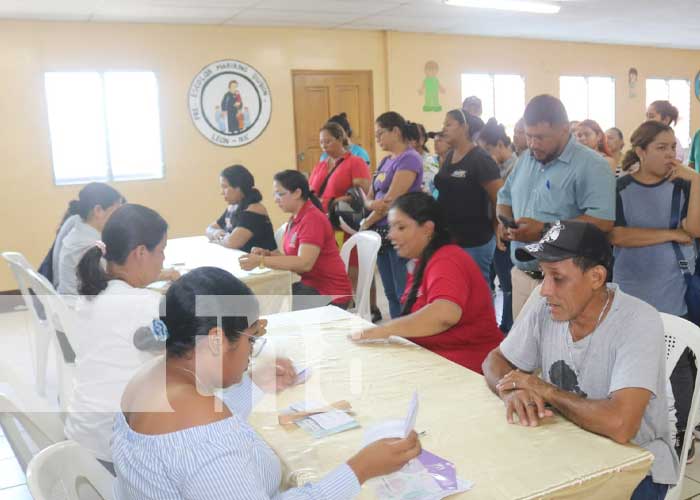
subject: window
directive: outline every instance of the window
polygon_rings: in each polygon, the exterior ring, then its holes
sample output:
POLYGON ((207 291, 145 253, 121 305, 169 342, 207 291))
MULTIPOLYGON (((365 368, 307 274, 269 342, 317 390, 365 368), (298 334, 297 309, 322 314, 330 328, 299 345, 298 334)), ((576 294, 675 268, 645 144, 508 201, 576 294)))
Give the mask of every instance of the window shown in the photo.
POLYGON ((579 121, 587 119, 595 120, 604 131, 615 126, 615 79, 610 77, 560 76, 560 99, 566 108, 569 119, 579 121))
POLYGON ((153 72, 50 72, 45 74, 45 83, 54 175, 56 184, 71 184, 84 182, 162 178, 163 168, 157 82, 153 72))
POLYGON ((461 74, 461 86, 462 100, 473 95, 481 98, 483 111, 482 117, 485 121, 494 116, 498 122, 504 125, 508 134, 512 137, 515 124, 522 116, 525 105, 525 83, 523 77, 519 75, 505 74, 461 74))
POLYGON ((679 116, 677 124, 674 127, 675 133, 683 148, 688 148, 690 140, 690 124, 689 120, 690 108, 690 81, 679 79, 646 79, 646 106, 657 100, 667 100, 679 110, 679 116))

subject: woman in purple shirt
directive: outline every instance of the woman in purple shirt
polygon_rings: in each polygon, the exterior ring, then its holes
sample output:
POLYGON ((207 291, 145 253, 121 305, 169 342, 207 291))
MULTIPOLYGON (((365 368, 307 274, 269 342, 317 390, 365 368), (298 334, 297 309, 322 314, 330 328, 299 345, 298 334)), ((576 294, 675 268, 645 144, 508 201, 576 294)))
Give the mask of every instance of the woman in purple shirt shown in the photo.
POLYGON ((401 310, 400 298, 404 292, 406 281, 406 259, 400 258, 388 239, 388 229, 387 214, 392 202, 402 194, 421 191, 423 172, 422 157, 407 143, 405 131, 408 122, 397 112, 385 112, 375 120, 375 137, 382 150, 390 153, 380 163, 372 183, 367 207, 372 213, 361 223, 360 230, 373 229, 382 236, 382 246, 378 255, 377 263, 385 292, 389 303, 391 318, 400 316, 401 310))

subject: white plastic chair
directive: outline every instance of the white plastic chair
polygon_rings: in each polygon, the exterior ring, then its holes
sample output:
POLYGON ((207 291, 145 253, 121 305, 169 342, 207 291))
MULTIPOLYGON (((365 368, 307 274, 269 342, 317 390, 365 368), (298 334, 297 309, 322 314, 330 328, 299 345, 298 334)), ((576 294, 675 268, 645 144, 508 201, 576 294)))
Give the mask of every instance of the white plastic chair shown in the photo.
MULTIPOLYGON (((689 348, 695 355, 700 357, 700 328, 683 318, 661 312, 665 332, 666 352, 666 372, 669 377, 685 348, 689 348)), ((680 500, 686 466, 686 458, 693 437, 692 416, 696 415, 700 402, 700 380, 696 374, 695 384, 684 441, 682 445, 680 469, 680 475, 677 485, 669 490, 666 496, 666 500, 680 500)))
POLYGON ((45 277, 30 269, 22 271, 29 287, 34 291, 36 297, 46 311, 46 318, 56 340, 56 364, 58 372, 58 394, 61 410, 66 412, 68 402, 73 391, 73 381, 75 369, 75 351, 73 346, 75 342, 77 327, 77 320, 76 313, 68 307, 63 297, 55 290, 53 286, 45 277))
POLYGON ((364 319, 371 322, 370 297, 370 292, 375 270, 378 252, 381 246, 381 237, 374 231, 360 231, 351 236, 343 245, 340 252, 341 257, 345 265, 346 272, 348 268, 351 251, 355 246, 357 249, 359 266, 355 302, 356 306, 355 313, 364 319))
POLYGON ((52 412, 48 409, 33 402, 28 403, 34 407, 30 411, 24 411, 12 400, 7 395, 0 393, 0 428, 11 447, 21 467, 25 472, 32 457, 39 451, 55 443, 65 440, 63 429, 63 422, 57 412, 52 412))
POLYGON ((278 250, 282 253, 284 253, 283 248, 283 237, 287 227, 288 223, 286 222, 280 226, 275 232, 274 235, 278 250))
POLYGON ((42 396, 46 395, 46 378, 48 359, 48 353, 54 334, 52 326, 43 311, 38 311, 36 300, 31 294, 25 273, 29 270, 33 271, 32 267, 23 255, 17 252, 5 252, 0 255, 7 261, 16 280, 24 302, 31 315, 33 327, 28 337, 37 393, 42 396))
POLYGON ((97 460, 90 452, 74 441, 67 440, 50 446, 39 453, 31 460, 27 472, 27 486, 34 500, 52 500, 56 498, 71 500, 111 500, 113 496, 112 489, 115 478, 97 460))

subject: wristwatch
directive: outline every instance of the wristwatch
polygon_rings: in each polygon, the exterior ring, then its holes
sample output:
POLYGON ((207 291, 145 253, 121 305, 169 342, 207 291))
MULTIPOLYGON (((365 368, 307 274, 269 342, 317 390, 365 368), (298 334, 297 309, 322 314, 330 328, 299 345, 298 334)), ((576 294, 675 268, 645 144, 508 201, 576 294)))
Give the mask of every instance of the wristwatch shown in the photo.
POLYGON ((542 238, 552 227, 552 223, 545 222, 543 225, 543 228, 541 236, 542 238))

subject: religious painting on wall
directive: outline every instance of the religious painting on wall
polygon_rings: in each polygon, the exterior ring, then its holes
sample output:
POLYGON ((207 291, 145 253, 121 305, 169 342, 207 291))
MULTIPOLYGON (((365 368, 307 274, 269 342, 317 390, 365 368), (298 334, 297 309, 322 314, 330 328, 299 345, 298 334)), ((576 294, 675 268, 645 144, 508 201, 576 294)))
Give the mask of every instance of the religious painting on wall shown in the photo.
POLYGON ((212 63, 201 70, 193 79, 188 96, 190 114, 198 131, 211 142, 224 147, 239 147, 250 143, 262 134, 269 122, 271 115, 271 101, 269 87, 263 76, 254 68, 246 63, 234 60, 225 60, 212 63))

